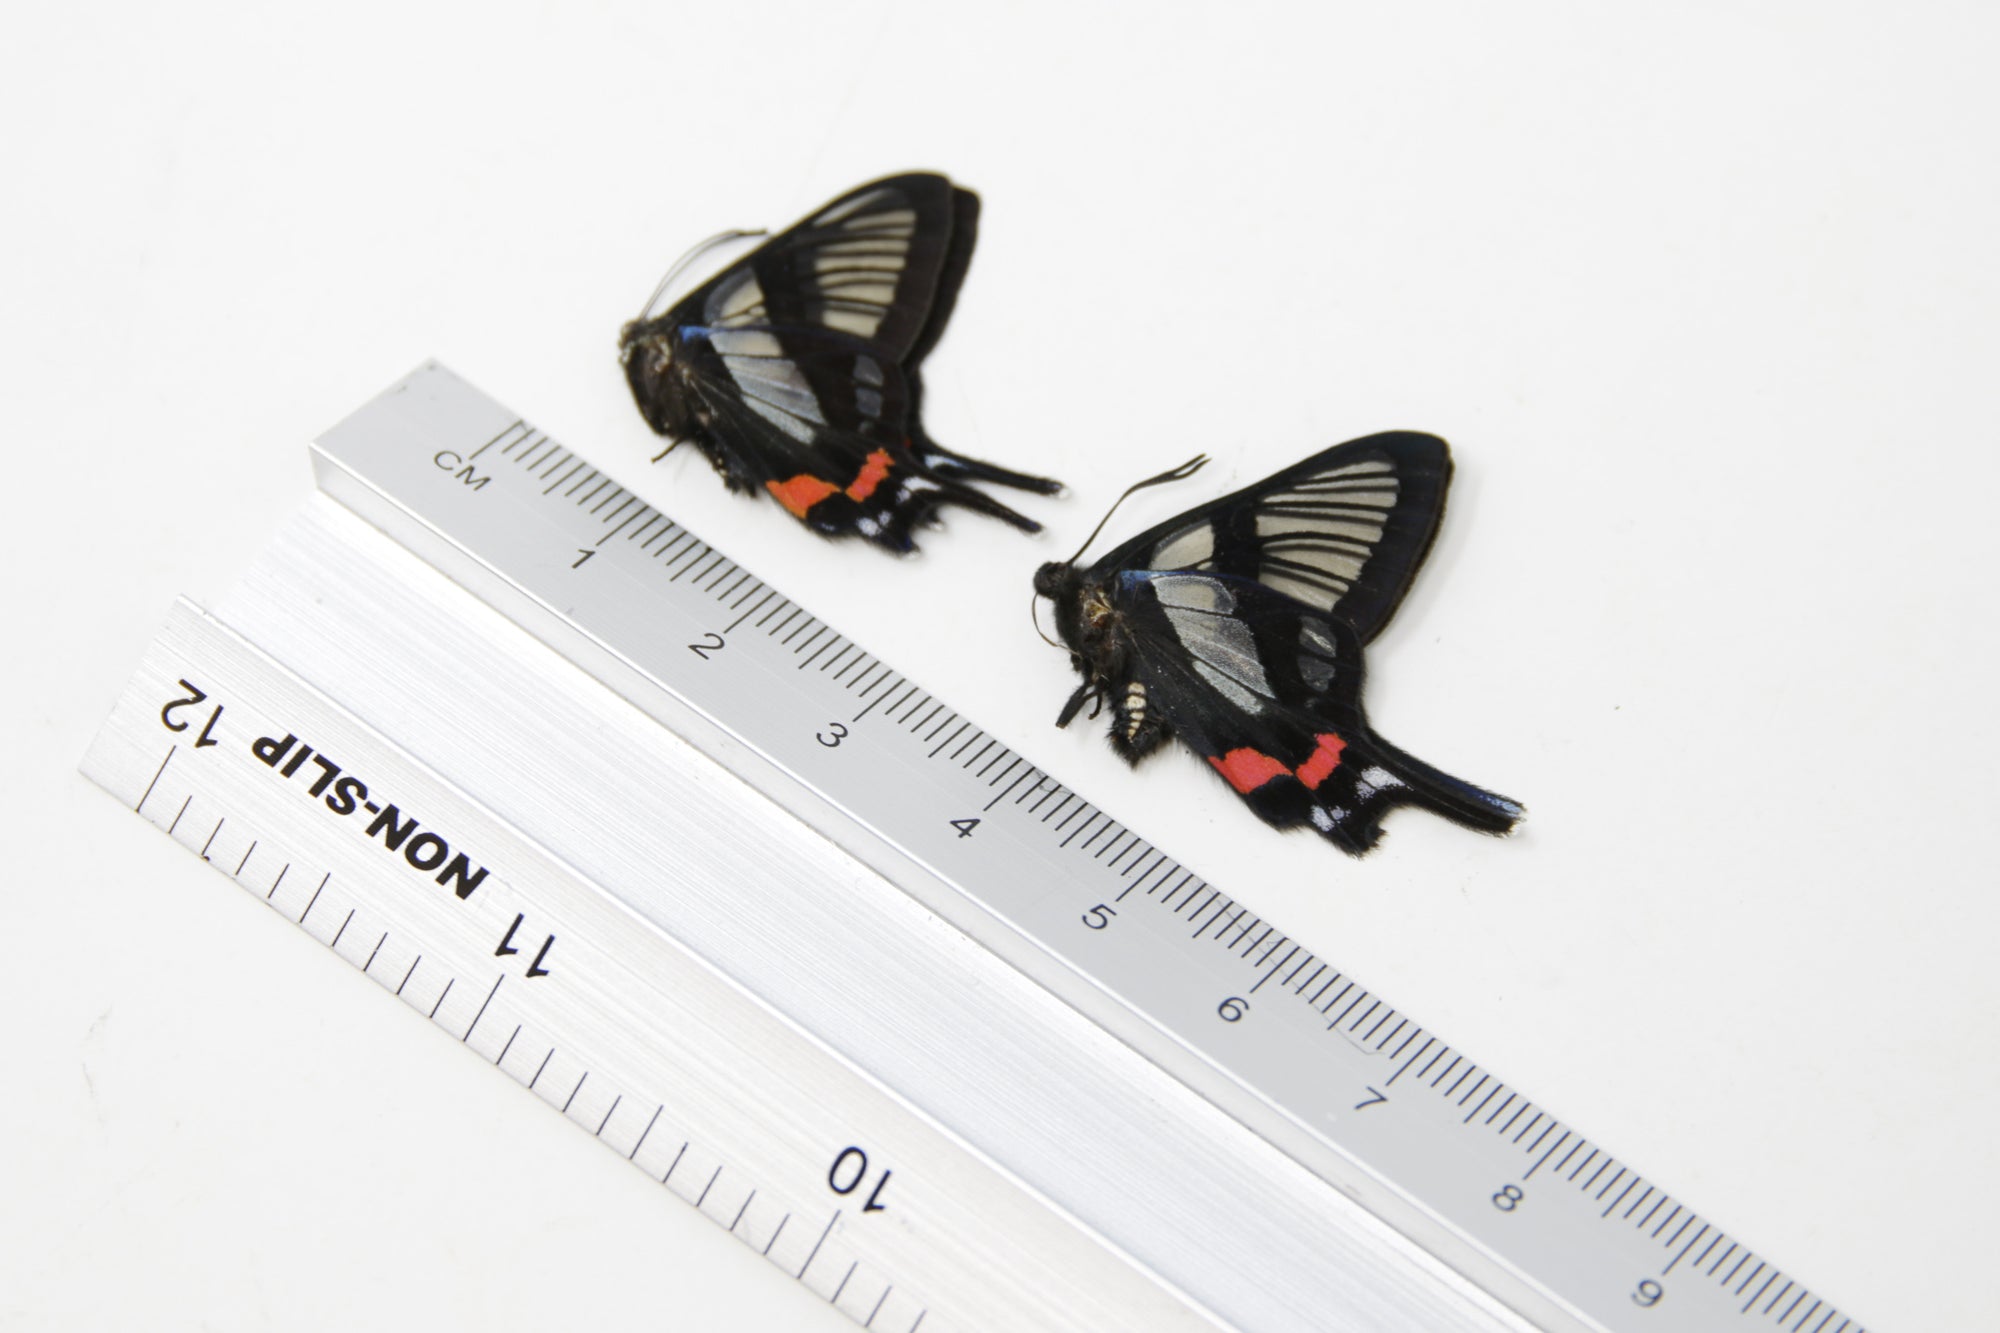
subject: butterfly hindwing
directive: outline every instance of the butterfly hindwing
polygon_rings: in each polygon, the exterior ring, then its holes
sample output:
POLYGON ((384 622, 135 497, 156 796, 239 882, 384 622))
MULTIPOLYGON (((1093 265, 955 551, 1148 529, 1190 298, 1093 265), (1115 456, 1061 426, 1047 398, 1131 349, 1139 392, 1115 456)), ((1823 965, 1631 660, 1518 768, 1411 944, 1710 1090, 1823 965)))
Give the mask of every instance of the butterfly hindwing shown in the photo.
POLYGON ((1441 438, 1414 432, 1387 432, 1339 444, 1259 482, 1161 524, 1112 551, 1093 568, 1106 573, 1128 568, 1191 569, 1252 579, 1352 624, 1364 643, 1374 638, 1396 610, 1427 554, 1441 518, 1451 471, 1449 450, 1441 438))
POLYGON ((806 524, 828 536, 859 534, 898 551, 911 549, 910 530, 945 503, 975 509, 1034 532, 1039 525, 963 483, 975 479, 1053 494, 1058 484, 953 454, 930 440, 921 423, 919 365, 944 332, 971 259, 979 214, 978 196, 933 173, 915 173, 872 182, 835 200, 710 278, 658 318, 629 325, 623 338, 628 376, 647 422, 661 434, 696 442, 734 490, 764 490, 806 524))
POLYGON ((1122 574, 1112 585, 1110 601, 1129 633, 1132 680, 1115 697, 1113 728, 1131 728, 1135 703, 1141 712, 1140 725, 1165 725, 1197 754, 1266 822, 1281 828, 1309 825, 1350 852, 1363 853, 1377 842, 1382 816, 1400 804, 1423 804, 1482 831, 1505 832, 1520 815, 1519 807, 1439 772, 1379 739, 1367 723, 1360 698, 1364 670, 1361 640, 1353 627, 1247 578, 1182 571, 1122 574))

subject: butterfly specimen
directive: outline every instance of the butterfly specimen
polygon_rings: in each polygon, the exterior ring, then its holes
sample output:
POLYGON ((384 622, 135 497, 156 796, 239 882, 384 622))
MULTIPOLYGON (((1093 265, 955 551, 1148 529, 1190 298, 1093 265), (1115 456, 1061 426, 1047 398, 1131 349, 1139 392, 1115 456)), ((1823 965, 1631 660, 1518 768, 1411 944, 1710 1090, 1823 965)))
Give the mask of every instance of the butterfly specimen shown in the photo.
POLYGON ((647 317, 670 281, 707 243, 681 262, 619 339, 623 366, 640 411, 655 433, 699 447, 734 492, 765 492, 814 530, 831 538, 857 534, 900 553, 914 549, 911 530, 947 504, 976 510, 1033 533, 1041 526, 966 483, 978 481, 1053 495, 1061 484, 953 453, 929 438, 920 422, 920 364, 944 332, 975 247, 979 197, 937 174, 917 173, 882 179, 848 193, 729 265, 658 317, 647 317))
MULTIPOLYGON (((1507 834, 1524 815, 1523 807, 1436 770, 1382 740, 1370 728, 1362 708, 1363 648, 1389 621, 1425 559, 1443 511, 1452 466, 1445 441, 1423 434, 1390 431, 1334 446, 1257 484, 1184 513, 1135 537, 1091 564, 1048 562, 1034 576, 1035 591, 1053 602, 1056 626, 1083 680, 1057 719, 1065 727, 1087 700, 1110 706, 1113 750, 1134 765, 1174 735, 1203 757, 1261 818, 1280 829, 1308 824, 1349 854, 1361 855, 1377 844, 1382 817, 1395 806, 1416 805, 1481 832, 1507 834)), ((1199 458, 1131 490, 1191 476, 1207 459, 1199 458)))

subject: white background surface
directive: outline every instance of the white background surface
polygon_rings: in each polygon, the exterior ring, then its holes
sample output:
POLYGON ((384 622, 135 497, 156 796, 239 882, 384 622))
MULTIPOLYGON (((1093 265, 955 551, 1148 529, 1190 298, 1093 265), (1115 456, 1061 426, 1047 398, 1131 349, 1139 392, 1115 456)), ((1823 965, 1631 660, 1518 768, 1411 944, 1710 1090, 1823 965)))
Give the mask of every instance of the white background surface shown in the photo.
POLYGON ((1990 1328, 1996 1151, 1995 598, 1995 18, 1988 7, 1467 5, 956 9, 908 4, 343 6, 312 16, 241 5, 52 7, 15 23, 0 62, 9 477, 0 527, 15 607, 0 670, 15 713, 0 782, 9 854, 0 975, 0 1328, 845 1327, 744 1250, 478 1067, 75 776, 74 766, 176 592, 215 601, 309 487, 303 441, 433 353, 651 497, 1877 1329, 1990 1328), (1496 843, 1407 812, 1366 862, 1263 829, 1185 755, 1127 774, 1089 728, 1049 728, 1072 678, 1025 621, 1032 564, 1068 553, 1122 484, 1205 449, 1217 464, 1118 520, 1124 533, 1339 439, 1393 426, 1445 434, 1460 464, 1449 519, 1424 579, 1371 656, 1374 721, 1409 751, 1529 804, 1525 833, 1496 843), (1068 480, 1039 542, 962 514, 911 563, 819 543, 771 505, 728 497, 691 450, 658 467, 616 369, 614 338, 674 254, 722 226, 781 224, 863 178, 916 165, 946 169, 985 198, 980 247, 951 331, 927 368, 932 433, 961 450, 1068 480))

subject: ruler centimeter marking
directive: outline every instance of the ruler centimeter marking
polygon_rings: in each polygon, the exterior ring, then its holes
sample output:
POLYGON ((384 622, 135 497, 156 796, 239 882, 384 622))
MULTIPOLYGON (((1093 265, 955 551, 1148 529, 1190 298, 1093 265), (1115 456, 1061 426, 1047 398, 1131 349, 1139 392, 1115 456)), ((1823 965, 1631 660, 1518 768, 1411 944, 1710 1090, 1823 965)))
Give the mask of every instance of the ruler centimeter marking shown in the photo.
POLYGON ((439 780, 395 746, 192 605, 179 604, 85 759, 83 771, 176 841, 822 1299, 864 1327, 906 1333, 922 1328, 1210 1329, 1211 1320, 934 1128, 830 1050, 439 780), (182 711, 199 704, 211 723, 192 754, 174 738, 182 711), (941 1301, 920 1299, 900 1274, 912 1268, 946 1288, 941 1301))
POLYGON ((593 675, 671 724, 692 718, 747 744, 759 760, 736 770, 921 899, 931 878, 979 910, 947 916, 1048 983, 1013 941, 1061 959, 1086 989, 1052 987, 1299 1160, 1519 1307, 1544 1313, 1543 1296, 1581 1328, 1714 1329, 1726 1315, 1796 1333, 1855 1333, 1859 1325, 1297 941, 1143 839, 563 446, 434 364, 414 374, 324 437, 315 450, 321 487, 479 594, 593 675))

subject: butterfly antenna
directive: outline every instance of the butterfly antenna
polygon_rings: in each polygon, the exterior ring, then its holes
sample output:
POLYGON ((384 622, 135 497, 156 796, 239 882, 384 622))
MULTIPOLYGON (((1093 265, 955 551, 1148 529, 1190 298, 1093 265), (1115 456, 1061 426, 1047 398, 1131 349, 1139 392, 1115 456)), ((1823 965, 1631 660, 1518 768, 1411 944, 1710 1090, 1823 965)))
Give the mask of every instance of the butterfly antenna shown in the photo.
POLYGON ((765 228, 747 230, 733 229, 721 232, 700 242, 676 260, 656 287, 637 318, 641 322, 650 316, 656 303, 678 277, 704 254, 719 246, 733 241, 768 234, 765 228))
POLYGON ((1207 455, 1201 454, 1169 471, 1133 484, 1114 502, 1086 540, 1068 562, 1073 565, 1079 560, 1083 553, 1096 538, 1122 503, 1137 491, 1151 487, 1180 481, 1192 476, 1210 461, 1207 455))
POLYGON ((1038 619, 1038 605, 1042 595, 1039 591, 1031 593, 1031 621, 1038 635, 1052 647, 1066 651, 1064 645, 1051 638, 1043 631, 1038 619))

